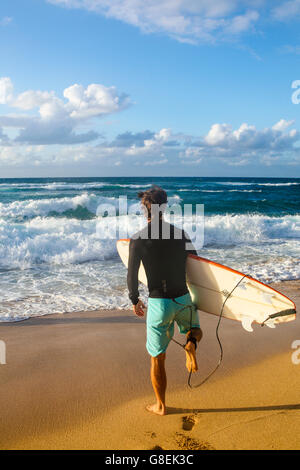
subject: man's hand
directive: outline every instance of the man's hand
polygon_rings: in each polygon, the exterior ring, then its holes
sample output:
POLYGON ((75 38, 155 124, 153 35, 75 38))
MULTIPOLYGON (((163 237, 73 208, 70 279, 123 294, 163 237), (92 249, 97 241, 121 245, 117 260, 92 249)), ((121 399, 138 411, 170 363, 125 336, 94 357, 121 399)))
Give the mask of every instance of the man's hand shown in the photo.
POLYGON ((143 317, 145 314, 143 310, 145 308, 146 308, 145 304, 141 301, 143 300, 139 300, 137 304, 135 305, 133 305, 133 310, 136 316, 137 315, 139 317, 143 317))

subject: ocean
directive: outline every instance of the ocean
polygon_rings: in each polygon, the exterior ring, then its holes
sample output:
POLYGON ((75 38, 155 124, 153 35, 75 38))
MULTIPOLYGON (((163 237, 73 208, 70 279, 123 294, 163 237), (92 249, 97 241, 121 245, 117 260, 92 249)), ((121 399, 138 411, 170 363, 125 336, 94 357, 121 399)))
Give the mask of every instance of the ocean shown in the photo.
POLYGON ((97 213, 98 204, 108 204, 117 207, 119 196, 127 196, 129 207, 138 208, 137 192, 154 184, 160 185, 167 191, 170 203, 189 204, 204 204, 204 245, 199 251, 199 255, 221 263, 251 275, 264 282, 300 279, 300 179, 282 178, 98 178, 60 178, 0 179, 0 321, 15 321, 46 314, 100 309, 130 308, 126 286, 126 271, 117 254, 115 228, 117 222, 133 230, 138 229, 144 216, 111 214, 103 221, 97 213))

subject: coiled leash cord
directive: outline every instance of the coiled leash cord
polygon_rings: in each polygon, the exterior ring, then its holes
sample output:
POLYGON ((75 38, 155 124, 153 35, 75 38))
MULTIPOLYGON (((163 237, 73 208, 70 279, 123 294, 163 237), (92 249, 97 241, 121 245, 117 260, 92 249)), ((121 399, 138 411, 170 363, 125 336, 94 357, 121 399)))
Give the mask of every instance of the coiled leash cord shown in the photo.
MULTIPOLYGON (((206 378, 196 385, 192 385, 191 382, 192 371, 189 372, 188 385, 191 389, 200 387, 201 386, 208 381, 211 376, 215 373, 220 366, 222 362, 223 358, 223 349, 221 341, 219 335, 219 329, 225 305, 227 301, 234 291, 247 276, 248 275, 244 275, 238 282, 235 286, 227 295, 222 305, 216 330, 216 337, 219 345, 220 351, 220 355, 219 360, 216 366, 209 374, 206 378)), ((192 330, 192 316, 194 305, 187 305, 182 308, 179 312, 180 312, 188 308, 190 309, 190 330, 192 330)), ((171 340, 180 346, 184 349, 186 345, 190 340, 194 343, 196 348, 196 344, 195 338, 191 337, 194 339, 188 338, 186 343, 182 344, 171 337, 171 340)), ((172 299, 176 304, 183 305, 178 302, 174 299, 172 299)))

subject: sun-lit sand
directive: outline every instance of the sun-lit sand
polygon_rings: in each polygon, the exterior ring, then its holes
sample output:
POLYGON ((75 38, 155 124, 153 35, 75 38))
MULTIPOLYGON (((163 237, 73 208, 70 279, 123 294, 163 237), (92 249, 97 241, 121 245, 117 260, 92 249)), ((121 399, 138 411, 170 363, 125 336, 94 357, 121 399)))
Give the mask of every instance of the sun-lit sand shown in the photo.
MULTIPOLYGON (((167 394, 168 414, 161 418, 145 411, 145 406, 154 401, 149 378, 149 358, 145 349, 145 321, 134 317, 131 312, 119 310, 45 316, 17 323, 0 324, 0 339, 7 343, 7 365, 0 365, 0 449, 260 449, 300 449, 300 366, 292 363, 292 342, 300 339, 299 317, 293 322, 281 325, 274 330, 256 325, 252 334, 244 331, 240 323, 227 320, 222 320, 221 337, 224 349, 224 361, 217 373, 202 387, 189 390, 186 385, 185 352, 174 343, 170 345, 167 356, 168 389, 167 394)), ((215 334, 217 317, 202 314, 201 319, 204 337, 198 350, 199 370, 193 377, 194 385, 204 378, 217 363, 219 352, 215 334)), ((274 285, 277 289, 286 294, 300 307, 300 281, 290 281, 274 285)))

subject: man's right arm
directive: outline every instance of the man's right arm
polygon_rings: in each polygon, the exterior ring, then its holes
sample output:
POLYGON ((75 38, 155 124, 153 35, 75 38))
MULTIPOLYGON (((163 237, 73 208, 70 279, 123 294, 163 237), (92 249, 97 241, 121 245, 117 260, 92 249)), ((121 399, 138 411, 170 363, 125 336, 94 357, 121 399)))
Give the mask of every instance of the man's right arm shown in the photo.
POLYGON ((138 280, 138 273, 141 261, 141 257, 139 251, 138 240, 131 239, 129 246, 129 256, 128 265, 127 282, 130 300, 131 300, 133 305, 137 304, 139 299, 138 280))

